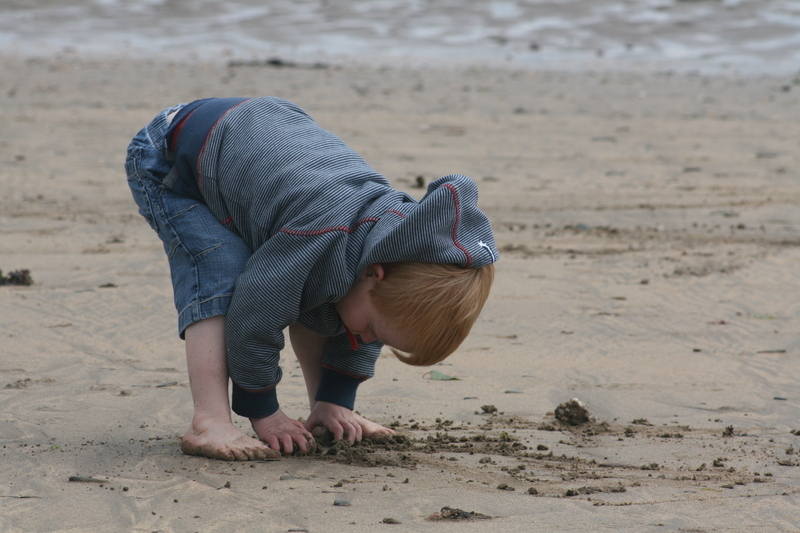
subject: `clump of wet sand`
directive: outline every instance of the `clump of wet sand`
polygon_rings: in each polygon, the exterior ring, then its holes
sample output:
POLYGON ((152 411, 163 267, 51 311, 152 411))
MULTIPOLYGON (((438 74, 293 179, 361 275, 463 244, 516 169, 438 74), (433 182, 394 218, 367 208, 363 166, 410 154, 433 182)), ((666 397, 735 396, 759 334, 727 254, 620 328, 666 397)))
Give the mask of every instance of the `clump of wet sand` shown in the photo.
POLYGON ((5 285, 10 285, 29 286, 33 284, 33 280, 28 269, 22 269, 9 272, 8 275, 3 275, 2 270, 0 270, 0 286, 5 285))
POLYGON ((574 398, 558 405, 555 410, 555 418, 562 423, 572 426, 577 426, 589 422, 590 420, 589 412, 585 405, 577 398, 574 398))

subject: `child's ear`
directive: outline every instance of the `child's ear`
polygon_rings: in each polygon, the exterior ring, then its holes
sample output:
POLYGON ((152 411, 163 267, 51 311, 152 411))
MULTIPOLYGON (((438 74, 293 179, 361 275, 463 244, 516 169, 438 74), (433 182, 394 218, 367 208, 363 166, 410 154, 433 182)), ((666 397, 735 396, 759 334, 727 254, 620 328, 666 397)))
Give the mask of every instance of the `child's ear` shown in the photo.
POLYGON ((374 278, 378 281, 384 279, 385 273, 383 266, 380 264, 371 264, 367 269, 367 277, 374 278))

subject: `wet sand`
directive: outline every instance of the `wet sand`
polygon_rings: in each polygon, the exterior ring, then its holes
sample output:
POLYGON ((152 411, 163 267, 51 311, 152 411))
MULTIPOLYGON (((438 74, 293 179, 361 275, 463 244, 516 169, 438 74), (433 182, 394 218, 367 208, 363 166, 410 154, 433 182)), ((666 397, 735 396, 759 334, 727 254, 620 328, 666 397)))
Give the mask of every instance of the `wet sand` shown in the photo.
MULTIPOLYGON (((0 132, 0 270, 30 269, 33 286, 0 286, 0 466, 3 531, 421 531, 795 531, 800 520, 800 340, 799 336, 800 170, 800 85, 790 77, 754 79, 677 74, 571 73, 473 69, 410 70, 329 65, 325 68, 81 60, 69 55, 48 60, 1 59, 0 110, 5 126, 0 132), (493 295, 473 334, 455 356, 433 369, 459 380, 443 381, 384 355, 374 378, 361 387, 357 408, 366 417, 396 427, 405 438, 263 463, 228 463, 181 455, 177 441, 192 414, 182 344, 176 337, 168 270, 159 241, 135 210, 121 167, 128 139, 161 107, 203 96, 268 94, 293 99, 355 148, 398 187, 418 197, 417 184, 454 171, 474 176, 481 188, 481 204, 493 219, 502 256, 493 295), (574 427, 555 420, 554 408, 574 396, 584 401, 593 420, 574 427), (488 515, 490 519, 428 520, 446 506, 488 515)), ((305 391, 298 365, 287 349, 280 398, 290 416, 306 416, 305 391)))

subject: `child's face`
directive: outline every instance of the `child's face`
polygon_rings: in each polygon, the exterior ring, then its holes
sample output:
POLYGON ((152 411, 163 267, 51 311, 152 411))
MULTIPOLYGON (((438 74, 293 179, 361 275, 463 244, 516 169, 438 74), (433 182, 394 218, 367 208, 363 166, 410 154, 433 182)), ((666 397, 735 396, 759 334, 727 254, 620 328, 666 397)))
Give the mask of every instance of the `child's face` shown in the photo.
POLYGON ((345 327, 354 335, 358 336, 363 343, 371 343, 377 341, 404 351, 408 351, 408 337, 387 322, 380 312, 374 306, 370 292, 373 287, 383 279, 383 268, 379 265, 371 265, 346 295, 336 304, 336 308, 345 327))

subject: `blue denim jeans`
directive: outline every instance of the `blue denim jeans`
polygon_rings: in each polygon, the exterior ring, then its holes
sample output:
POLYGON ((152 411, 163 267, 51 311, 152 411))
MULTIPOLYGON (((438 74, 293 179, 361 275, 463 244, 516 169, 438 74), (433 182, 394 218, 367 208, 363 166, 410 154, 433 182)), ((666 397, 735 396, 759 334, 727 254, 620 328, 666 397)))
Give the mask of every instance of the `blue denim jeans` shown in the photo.
POLYGON ((172 117, 183 105, 179 105, 162 111, 134 137, 129 146, 125 165, 128 183, 140 212, 162 240, 170 268, 175 307, 178 313, 178 333, 182 339, 187 326, 204 319, 226 314, 236 282, 252 252, 242 240, 218 221, 203 202, 196 185, 178 177, 168 154, 165 135, 172 117))

